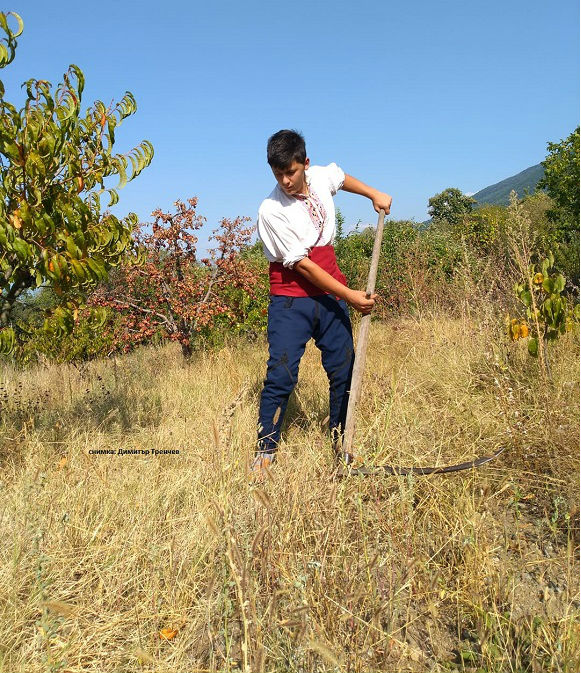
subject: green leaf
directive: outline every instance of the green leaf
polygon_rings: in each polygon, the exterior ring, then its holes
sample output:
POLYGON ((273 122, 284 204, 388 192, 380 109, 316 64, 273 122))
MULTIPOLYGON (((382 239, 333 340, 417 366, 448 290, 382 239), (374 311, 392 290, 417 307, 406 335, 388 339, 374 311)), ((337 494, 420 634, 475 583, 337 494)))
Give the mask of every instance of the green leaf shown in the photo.
POLYGON ((126 170, 127 161, 124 157, 120 157, 120 158, 116 163, 117 172, 118 172, 120 180, 117 188, 120 189, 126 185, 128 180, 126 170))
POLYGON ((18 26, 17 32, 14 32, 10 31, 13 38, 15 38, 19 37, 22 33, 24 28, 24 24, 22 19, 19 14, 13 11, 9 11, 11 12, 8 12, 8 16, 12 16, 17 20, 18 26))
POLYGON ((18 148, 18 144, 8 138, 4 137, 0 137, 0 151, 8 157, 14 163, 20 166, 20 154, 18 148))
POLYGON ((20 238, 15 238, 12 242, 11 246, 14 251, 21 262, 27 262, 31 255, 31 250, 29 245, 25 241, 20 238))
POLYGON ((108 274, 103 263, 96 260, 92 258, 88 258, 85 262, 89 269, 95 280, 103 280, 107 278, 108 274))
POLYGON ((119 200, 119 196, 116 190, 114 189, 110 189, 106 191, 108 191, 110 198, 110 200, 107 206, 107 207, 111 207, 113 205, 117 204, 119 200))
POLYGON ((66 258, 62 255, 58 253, 55 257, 56 262, 58 265, 60 270, 60 274, 66 278, 66 277, 68 273, 69 269, 66 258))
POLYGON ((525 306, 530 307, 532 304, 532 298, 531 294, 529 290, 526 290, 520 293, 520 299, 525 306))
POLYGON ((554 292, 559 293, 561 293, 565 288, 565 279, 563 275, 559 274, 555 277, 554 288, 554 292))
POLYGON ((67 252, 68 252, 71 258, 76 259, 80 258, 81 252, 75 244, 73 238, 69 236, 65 239, 66 241, 67 252))
POLYGON ((57 259, 59 255, 53 255, 49 262, 47 266, 47 275, 51 278, 58 280, 60 280, 61 276, 61 272, 59 264, 57 259))
POLYGON ((536 337, 533 337, 529 339, 528 344, 528 351, 531 356, 536 357, 538 356, 538 341, 536 337))
POLYGON ((76 259, 71 259, 70 261, 71 267, 75 276, 79 282, 83 283, 87 278, 87 273, 84 266, 81 262, 76 259))
POLYGON ((13 328, 7 328, 0 330, 0 354, 8 355, 12 353, 15 347, 15 334, 13 328))
POLYGON ((46 225, 46 230, 50 231, 51 233, 55 231, 56 227, 54 220, 52 218, 49 213, 44 213, 42 216, 43 223, 46 225))

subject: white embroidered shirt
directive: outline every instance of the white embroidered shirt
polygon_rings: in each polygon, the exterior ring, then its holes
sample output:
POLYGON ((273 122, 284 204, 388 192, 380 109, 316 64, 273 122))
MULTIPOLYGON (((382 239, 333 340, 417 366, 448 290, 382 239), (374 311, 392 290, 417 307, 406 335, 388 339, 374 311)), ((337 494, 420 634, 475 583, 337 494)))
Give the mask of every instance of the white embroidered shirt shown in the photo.
POLYGON ((309 191, 309 196, 301 195, 297 197, 288 195, 277 185, 260 206, 257 225, 258 235, 263 245, 264 252, 269 262, 281 262, 285 267, 292 268, 295 263, 307 256, 312 247, 319 246, 332 245, 335 238, 335 210, 333 197, 342 186, 345 178, 344 171, 334 163, 327 166, 311 166, 304 171, 309 191))

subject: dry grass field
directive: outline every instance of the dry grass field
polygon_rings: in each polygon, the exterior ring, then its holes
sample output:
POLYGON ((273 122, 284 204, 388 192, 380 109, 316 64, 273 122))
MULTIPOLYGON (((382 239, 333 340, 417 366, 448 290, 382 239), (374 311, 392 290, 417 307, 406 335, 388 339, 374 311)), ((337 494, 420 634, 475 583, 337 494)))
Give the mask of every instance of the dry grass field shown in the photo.
POLYGON ((485 320, 427 317, 373 325, 356 436, 357 451, 367 464, 444 465, 507 449, 494 463, 453 475, 334 478, 330 447, 326 437, 327 385, 316 349, 310 345, 301 365, 300 381, 289 408, 279 459, 264 486, 249 486, 247 469, 254 443, 258 398, 265 369, 266 343, 236 343, 183 364, 178 347, 146 348, 125 357, 76 367, 48 366, 23 371, 0 369, 0 673, 265 672, 478 671, 506 672, 577 671, 579 652, 579 336, 567 333, 551 350, 553 384, 544 385, 524 343, 505 344, 498 328, 485 320))

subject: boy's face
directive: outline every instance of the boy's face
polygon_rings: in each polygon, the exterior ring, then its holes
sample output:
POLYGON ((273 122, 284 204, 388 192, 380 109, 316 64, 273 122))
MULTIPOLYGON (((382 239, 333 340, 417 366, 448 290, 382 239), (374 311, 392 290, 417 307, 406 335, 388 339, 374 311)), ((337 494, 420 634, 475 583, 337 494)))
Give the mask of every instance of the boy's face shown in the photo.
POLYGON ((289 195, 297 195, 306 192, 306 185, 305 172, 309 165, 309 158, 306 159, 304 164, 294 161, 284 169, 272 168, 273 174, 282 190, 289 195))

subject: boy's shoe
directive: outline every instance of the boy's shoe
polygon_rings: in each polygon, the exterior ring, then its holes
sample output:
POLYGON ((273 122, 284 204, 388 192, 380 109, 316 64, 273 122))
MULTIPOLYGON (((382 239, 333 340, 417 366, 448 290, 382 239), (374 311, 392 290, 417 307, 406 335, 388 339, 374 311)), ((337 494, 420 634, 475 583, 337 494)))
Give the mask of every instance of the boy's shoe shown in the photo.
POLYGON ((257 453, 250 468, 251 483, 257 484, 265 481, 269 473, 270 468, 276 460, 276 453, 269 453, 263 452, 261 453, 257 453))

